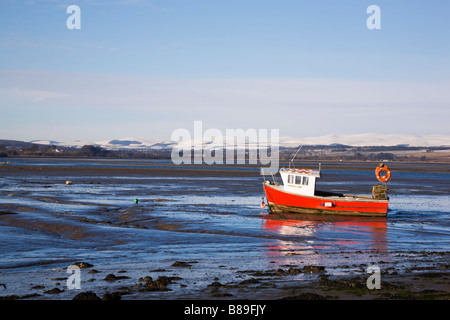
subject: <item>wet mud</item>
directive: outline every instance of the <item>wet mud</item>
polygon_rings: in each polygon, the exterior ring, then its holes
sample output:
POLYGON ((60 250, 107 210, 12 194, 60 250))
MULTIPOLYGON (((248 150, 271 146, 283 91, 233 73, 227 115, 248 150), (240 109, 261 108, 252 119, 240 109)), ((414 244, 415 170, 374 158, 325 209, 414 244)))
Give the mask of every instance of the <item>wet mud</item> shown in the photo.
MULTIPOLYGON (((211 299, 300 299, 304 300, 365 299, 449 299, 450 225, 448 207, 450 201, 447 171, 440 172, 434 167, 427 173, 418 174, 416 170, 393 171, 390 210, 385 218, 335 217, 294 214, 272 215, 259 207, 262 194, 262 177, 252 170, 172 170, 168 168, 115 168, 71 166, 68 159, 67 166, 0 166, 0 299, 63 300, 80 300, 211 299), (67 282, 72 275, 67 268, 75 263, 80 269, 81 288, 70 290, 67 282), (373 274, 367 271, 371 265, 379 268, 380 289, 368 289, 367 281, 373 274)), ((323 190, 339 192, 370 191, 375 179, 360 168, 355 169, 331 167, 320 183, 323 190)))

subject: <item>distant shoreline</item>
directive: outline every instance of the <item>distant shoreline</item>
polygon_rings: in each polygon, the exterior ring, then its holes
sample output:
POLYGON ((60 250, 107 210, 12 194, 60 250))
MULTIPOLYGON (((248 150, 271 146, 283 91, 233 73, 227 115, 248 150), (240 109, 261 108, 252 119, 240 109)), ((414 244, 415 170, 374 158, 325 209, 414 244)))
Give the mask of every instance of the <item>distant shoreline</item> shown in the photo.
MULTIPOLYGON (((120 167, 108 166, 109 167, 93 166, 73 166, 33 165, 15 165, 12 160, 9 165, 0 165, 0 173, 3 172, 13 173, 19 175, 24 175, 31 173, 41 172, 47 175, 58 175, 70 173, 72 175, 97 175, 101 174, 110 175, 110 174, 119 175, 181 176, 260 176, 259 169, 262 165, 228 165, 224 164, 206 165, 184 164, 179 166, 169 163, 146 163, 145 166, 155 166, 155 168, 140 168, 131 163, 129 167, 122 163, 120 167)), ((385 162, 393 172, 409 172, 413 171, 443 173, 450 173, 450 165, 446 163, 395 162, 385 162)), ((358 162, 344 161, 340 162, 332 161, 321 161, 321 166, 322 170, 343 170, 372 171, 378 162, 358 162)), ((317 167, 319 161, 299 161, 294 164, 298 167, 317 167)), ((95 159, 91 158, 79 159, 80 160, 107 160, 102 158, 95 159)), ((288 167, 288 163, 283 161, 279 166, 282 167, 288 167)), ((125 162, 128 159, 116 159, 125 162)), ((77 159, 66 159, 69 161, 77 159)))
MULTIPOLYGON (((303 145, 300 154, 295 158, 300 161, 355 161, 359 162, 366 161, 384 161, 407 162, 436 163, 450 163, 450 146, 412 146, 406 145, 384 146, 355 146, 339 144, 329 145, 303 145)), ((15 158, 42 158, 59 159, 63 158, 76 159, 88 159, 92 158, 105 159, 114 159, 171 160, 172 147, 156 148, 122 148, 118 149, 95 145, 85 145, 81 147, 48 145, 0 139, 0 163, 15 158)), ((299 146, 284 146, 280 145, 277 152, 280 161, 289 161, 297 153, 299 146)), ((218 151, 222 147, 217 147, 218 151)), ((191 152, 193 155, 194 148, 191 152)))

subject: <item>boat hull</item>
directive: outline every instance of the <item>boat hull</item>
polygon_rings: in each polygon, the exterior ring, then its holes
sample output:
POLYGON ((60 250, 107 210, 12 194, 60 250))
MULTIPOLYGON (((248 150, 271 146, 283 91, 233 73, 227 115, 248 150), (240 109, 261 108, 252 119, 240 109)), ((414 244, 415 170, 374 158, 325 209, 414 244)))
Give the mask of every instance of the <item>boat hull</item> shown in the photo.
POLYGON ((316 214, 348 215, 365 216, 386 216, 387 214, 389 200, 375 200, 368 196, 345 195, 315 196, 305 196, 285 191, 282 186, 271 185, 264 182, 264 188, 270 211, 273 213, 280 213, 284 212, 316 214))

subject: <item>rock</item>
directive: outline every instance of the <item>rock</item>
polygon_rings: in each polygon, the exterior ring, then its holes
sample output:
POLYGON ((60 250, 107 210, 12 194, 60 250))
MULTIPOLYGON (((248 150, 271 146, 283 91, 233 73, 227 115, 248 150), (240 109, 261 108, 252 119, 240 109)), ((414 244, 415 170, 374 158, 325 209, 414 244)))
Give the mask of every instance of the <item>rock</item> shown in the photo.
POLYGON ((44 292, 44 293, 49 294, 58 294, 64 291, 56 287, 55 288, 45 291, 44 292))
POLYGON ((215 298, 221 298, 234 296, 232 294, 225 292, 214 291, 212 292, 211 292, 209 296, 215 298))
POLYGON ((59 277, 57 278, 52 278, 49 280, 56 281, 64 281, 68 279, 65 277, 59 277))
POLYGON ((220 282, 216 281, 208 285, 208 287, 218 288, 222 287, 222 284, 220 282))
POLYGON ((326 272, 324 266, 304 266, 303 268, 303 272, 308 273, 317 273, 326 272))
POLYGON ((102 300, 112 300, 114 301, 121 300, 121 298, 122 294, 118 292, 113 292, 115 293, 106 293, 102 298, 102 300))
POLYGON ((331 280, 325 275, 320 275, 319 286, 324 287, 336 289, 367 289, 366 279, 362 277, 348 278, 341 279, 331 280))
POLYGON ((330 298, 330 296, 324 296, 314 293, 305 292, 298 295, 290 296, 282 298, 282 300, 329 300, 330 298))
POLYGON ((45 289, 45 286, 43 285, 38 285, 31 287, 31 289, 45 289))
POLYGON ((289 274, 296 274, 301 273, 301 270, 299 269, 294 268, 290 267, 287 272, 289 274))
POLYGON ((143 278, 142 277, 137 280, 141 282, 146 282, 153 281, 152 277, 148 276, 147 276, 143 278))
POLYGON ((102 280, 109 281, 115 281, 125 279, 130 279, 130 277, 126 276, 116 276, 113 274, 109 274, 102 280))
POLYGON ((279 275, 280 275, 284 274, 284 270, 280 268, 276 270, 276 274, 279 275))
POLYGON ((82 292, 76 295, 73 299, 74 300, 101 300, 95 293, 91 291, 86 291, 88 292, 82 292))
POLYGON ((173 263, 172 266, 177 267, 192 267, 190 266, 192 265, 187 262, 179 261, 177 261, 173 263))
POLYGON ((21 299, 21 297, 17 295, 9 295, 7 296, 0 296, 0 300, 14 300, 21 299))
POLYGON ((93 265, 89 263, 85 262, 77 262, 72 265, 74 265, 82 269, 83 268, 89 268, 93 267, 93 265))
POLYGON ((220 282, 216 281, 214 281, 214 282, 208 285, 208 287, 211 291, 209 296, 211 297, 218 298, 231 297, 232 295, 232 294, 225 292, 223 292, 219 289, 224 288, 230 288, 230 286, 221 284, 220 282))
POLYGON ((254 284, 259 283, 260 283, 260 281, 252 277, 248 279, 241 282, 240 281, 240 285, 254 284))
POLYGON ((0 296, 0 301, 3 300, 13 300, 24 299, 28 299, 38 297, 41 295, 37 294, 29 294, 27 295, 22 296, 12 295, 4 296, 0 296))
POLYGON ((276 270, 276 275, 293 275, 303 272, 299 269, 295 269, 297 268, 290 267, 288 270, 284 270, 280 268, 276 270))
POLYGON ((170 277, 164 276, 159 276, 157 280, 158 281, 163 284, 166 285, 173 283, 170 277))
POLYGON ((152 270, 148 271, 150 272, 164 272, 168 271, 168 270, 160 268, 152 270))
POLYGON ((144 284, 142 284, 140 289, 138 290, 141 291, 168 291, 171 289, 168 289, 166 285, 164 283, 157 280, 155 281, 152 280, 148 281, 144 284))
POLYGON ((173 280, 178 280, 183 278, 177 277, 159 276, 157 280, 153 280, 151 276, 147 276, 143 278, 139 278, 139 282, 145 282, 144 284, 140 283, 141 288, 140 287, 139 291, 167 291, 171 290, 166 286, 173 283, 173 280))

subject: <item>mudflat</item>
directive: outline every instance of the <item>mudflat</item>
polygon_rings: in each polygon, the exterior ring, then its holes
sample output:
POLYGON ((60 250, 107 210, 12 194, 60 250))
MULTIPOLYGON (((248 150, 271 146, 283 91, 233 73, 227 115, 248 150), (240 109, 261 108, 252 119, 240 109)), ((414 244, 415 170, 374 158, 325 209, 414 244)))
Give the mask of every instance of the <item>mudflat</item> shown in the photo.
MULTIPOLYGON (((69 161, 63 166, 1 166, 0 172, 0 300, 70 300, 74 299, 173 300, 297 299, 306 300, 334 300, 338 299, 381 300, 405 299, 422 300, 444 300, 450 298, 450 262, 448 213, 445 207, 449 200, 446 178, 433 171, 422 177, 432 187, 417 186, 415 172, 393 173, 391 210, 386 218, 330 217, 302 215, 272 215, 259 207, 262 195, 262 178, 257 171, 201 168, 179 169, 169 166, 165 168, 113 167, 79 167, 69 161), (79 267, 79 289, 69 286, 76 280, 69 266, 79 267)), ((331 168, 323 186, 327 190, 362 190, 370 187, 364 174, 342 175, 331 168)))

